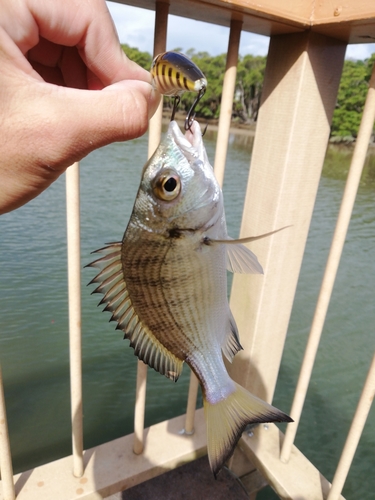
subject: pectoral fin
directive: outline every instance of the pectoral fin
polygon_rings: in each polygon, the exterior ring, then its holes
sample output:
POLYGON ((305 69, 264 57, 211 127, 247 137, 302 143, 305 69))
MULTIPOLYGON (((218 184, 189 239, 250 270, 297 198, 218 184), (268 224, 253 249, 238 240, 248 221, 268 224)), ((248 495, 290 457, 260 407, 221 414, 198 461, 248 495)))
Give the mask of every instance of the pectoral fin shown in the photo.
POLYGON ((239 243, 234 244, 236 245, 228 244, 226 246, 226 265, 227 269, 231 272, 257 274, 263 274, 263 269, 254 253, 246 247, 239 243))
POLYGON ((227 269, 232 272, 255 274, 263 274, 263 269, 254 253, 242 244, 247 243, 270 236, 291 226, 285 226, 281 228, 264 234, 252 237, 248 237, 237 239, 233 239, 229 238, 224 240, 220 240, 205 238, 205 244, 209 245, 214 244, 226 244, 227 265, 227 269))
POLYGON ((130 339, 130 346, 134 348, 135 355, 141 360, 157 371, 174 381, 178 379, 182 370, 183 361, 179 359, 163 346, 141 320, 138 316, 134 308, 126 286, 122 269, 121 254, 122 243, 113 243, 108 246, 96 251, 105 254, 104 256, 85 267, 97 267, 101 270, 96 277, 89 283, 100 283, 93 293, 104 293, 103 297, 99 304, 106 304, 104 311, 113 312, 110 321, 117 321, 116 329, 120 329, 125 333, 124 338, 130 339))

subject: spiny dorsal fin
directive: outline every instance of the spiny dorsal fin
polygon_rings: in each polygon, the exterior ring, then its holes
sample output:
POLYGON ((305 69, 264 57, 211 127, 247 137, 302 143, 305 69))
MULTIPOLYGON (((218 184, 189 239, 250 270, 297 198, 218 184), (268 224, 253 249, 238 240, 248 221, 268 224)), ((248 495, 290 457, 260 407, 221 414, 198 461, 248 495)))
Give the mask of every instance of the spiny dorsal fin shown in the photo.
POLYGON ((228 307, 229 311, 229 326, 227 335, 222 346, 222 351, 225 356, 229 362, 232 362, 234 357, 236 353, 243 349, 240 343, 239 338, 238 330, 232 313, 228 307))
POLYGON ((130 339, 130 344, 138 358, 162 374, 175 381, 179 378, 182 370, 183 361, 176 357, 161 344, 147 327, 141 321, 133 307, 126 285, 122 269, 121 254, 122 243, 118 241, 93 253, 101 253, 105 255, 85 267, 98 267, 100 271, 89 284, 100 283, 93 292, 105 294, 99 304, 106 304, 104 311, 113 312, 110 321, 117 321, 116 329, 122 330, 125 334, 124 338, 130 339))

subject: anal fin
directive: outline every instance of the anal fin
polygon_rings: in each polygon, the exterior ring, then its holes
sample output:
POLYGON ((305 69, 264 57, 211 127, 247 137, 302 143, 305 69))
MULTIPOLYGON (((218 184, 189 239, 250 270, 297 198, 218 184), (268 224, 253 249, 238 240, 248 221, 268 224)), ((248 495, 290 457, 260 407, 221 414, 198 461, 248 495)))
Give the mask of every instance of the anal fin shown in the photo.
POLYGON ((228 325, 227 329, 228 329, 227 335, 222 346, 222 351, 225 356, 229 362, 232 362, 234 357, 236 353, 243 349, 240 343, 238 331, 236 323, 232 313, 228 307, 229 316, 228 321, 228 325))

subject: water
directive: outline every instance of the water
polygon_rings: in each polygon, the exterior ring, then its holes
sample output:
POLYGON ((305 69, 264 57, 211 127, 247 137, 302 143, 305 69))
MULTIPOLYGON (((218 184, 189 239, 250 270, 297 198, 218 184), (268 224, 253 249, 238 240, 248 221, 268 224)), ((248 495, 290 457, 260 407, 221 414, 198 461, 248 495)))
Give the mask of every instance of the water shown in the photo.
MULTIPOLYGON (((0 324, 0 360, 3 367, 9 424, 15 471, 21 471, 71 453, 69 390, 65 207, 65 181, 64 176, 38 198, 27 205, 0 218, 0 297, 2 306, 0 324)), ((371 358, 374 345, 375 308, 374 251, 375 241, 374 184, 366 182, 360 188, 339 271, 296 444, 328 479, 332 478, 371 358)), ((115 332, 113 323, 108 324, 109 314, 100 312, 96 306, 99 299, 86 284, 95 274, 91 268, 82 272, 83 344, 84 443, 87 448, 132 432, 136 359, 119 332, 115 332)), ((147 150, 146 138, 122 144, 114 144, 93 153, 81 163, 81 183, 82 267, 94 259, 89 253, 109 241, 120 240, 130 214, 147 150)), ((285 410, 289 409, 321 281, 344 185, 341 179, 322 177, 291 320, 274 403, 285 410)), ((246 136, 232 136, 224 187, 228 224, 231 237, 238 235, 252 141, 246 136)), ((185 412, 189 373, 187 368, 176 385, 150 369, 148 377, 146 426, 185 412)), ((372 409, 344 491, 345 498, 370 500, 375 490, 374 468, 375 464, 375 413, 372 409)), ((214 157, 214 138, 207 133, 205 141, 209 157, 214 157)), ((278 498, 268 487, 258 497, 264 500, 278 498)), ((336 153, 328 157, 331 176, 333 157, 340 163, 345 160, 336 153)))

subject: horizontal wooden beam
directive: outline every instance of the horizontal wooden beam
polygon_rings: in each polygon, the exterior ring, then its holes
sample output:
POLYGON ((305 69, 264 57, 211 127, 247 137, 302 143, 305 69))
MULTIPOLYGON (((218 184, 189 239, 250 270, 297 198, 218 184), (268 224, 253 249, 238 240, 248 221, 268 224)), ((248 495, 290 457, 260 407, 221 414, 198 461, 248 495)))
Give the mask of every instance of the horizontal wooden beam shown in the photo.
MULTIPOLYGON (((73 460, 71 456, 52 462, 15 476, 15 489, 18 500, 100 500, 120 491, 122 491, 202 456, 206 454, 206 426, 202 408, 196 412, 194 427, 195 431, 193 435, 188 436, 182 433, 185 423, 185 415, 151 426, 145 430, 145 449, 141 455, 134 455, 133 450, 134 434, 129 435, 90 449, 84 452, 84 475, 79 478, 73 476, 73 460)), ((0 480, 0 500, 4 500, 2 485, 0 480)))
MULTIPOLYGON (((268 36, 293 33, 310 30, 350 43, 375 43, 375 12, 373 0, 344 0, 337 3, 327 2, 314 2, 307 0, 294 1, 264 0, 261 3, 255 0, 165 0, 169 5, 169 13, 174 15, 229 27, 232 19, 243 22, 242 30, 268 36)), ((157 0, 113 0, 124 4, 154 10, 157 0)))
MULTIPOLYGON (((251 432, 243 434, 238 446, 247 457, 261 473, 269 484, 277 493, 282 500, 324 500, 327 498, 331 485, 328 481, 298 449, 294 446, 289 462, 286 464, 281 462, 280 458, 280 451, 284 436, 274 424, 267 424, 265 425, 260 425, 251 432)), ((340 500, 344 500, 344 497, 340 496, 340 500)))

